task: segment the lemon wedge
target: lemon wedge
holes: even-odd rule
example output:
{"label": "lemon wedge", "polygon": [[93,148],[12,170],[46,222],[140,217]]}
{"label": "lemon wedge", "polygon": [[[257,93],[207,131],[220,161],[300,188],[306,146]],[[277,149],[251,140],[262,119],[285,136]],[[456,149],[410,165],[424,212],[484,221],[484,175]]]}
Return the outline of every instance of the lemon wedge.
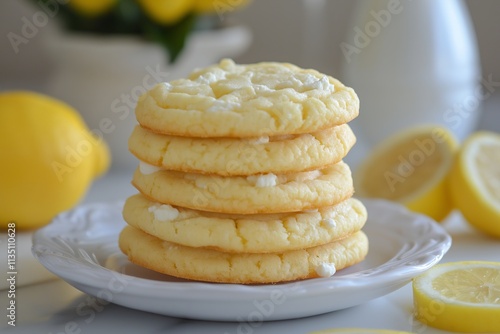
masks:
{"label": "lemon wedge", "polygon": [[408,332],[407,332],[388,330],[367,329],[359,328],[347,328],[343,329],[331,329],[312,332],[309,334],[412,334]]}
{"label": "lemon wedge", "polygon": [[452,133],[445,128],[439,126],[427,125],[429,126],[414,127],[391,136],[378,145],[361,164],[354,174],[355,189],[358,196],[376,198],[382,198],[402,203],[411,210],[425,214],[438,221],[444,219],[452,209],[447,182],[449,172],[452,166],[455,152],[458,144]]}
{"label": "lemon wedge", "polygon": [[450,188],[454,205],[460,210],[469,223],[484,232],[492,236],[500,237],[500,135],[490,132],[481,131],[474,134],[467,138],[460,149],[450,175]]}
{"label": "lemon wedge", "polygon": [[454,262],[435,266],[423,274],[415,278],[413,282],[413,287],[415,314],[415,318],[423,323],[443,330],[464,332],[483,333],[500,333],[500,262],[495,262],[466,261],[464,262]]}

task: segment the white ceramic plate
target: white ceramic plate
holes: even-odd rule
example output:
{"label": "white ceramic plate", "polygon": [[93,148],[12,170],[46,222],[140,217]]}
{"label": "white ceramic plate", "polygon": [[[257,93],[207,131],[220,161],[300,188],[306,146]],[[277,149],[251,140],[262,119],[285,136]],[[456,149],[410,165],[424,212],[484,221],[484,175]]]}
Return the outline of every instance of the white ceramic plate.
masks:
{"label": "white ceramic plate", "polygon": [[364,230],[369,239],[370,247],[368,256],[362,263],[340,271],[330,278],[320,278],[282,284],[250,286],[193,282],[159,274],[132,264],[119,250],[117,243],[118,235],[125,223],[121,215],[122,203],[85,205],[60,215],[49,225],[36,232],[33,238],[33,254],[48,269],[78,289],[89,294],[120,305],[135,309],[172,316],[195,319],[226,321],[261,321],[297,318],[325,313],[353,306],[387,294],[407,284],[412,278],[438,262],[451,246],[451,238],[441,226],[425,216],[414,214],[391,202],[376,200],[363,200],[370,216]]}

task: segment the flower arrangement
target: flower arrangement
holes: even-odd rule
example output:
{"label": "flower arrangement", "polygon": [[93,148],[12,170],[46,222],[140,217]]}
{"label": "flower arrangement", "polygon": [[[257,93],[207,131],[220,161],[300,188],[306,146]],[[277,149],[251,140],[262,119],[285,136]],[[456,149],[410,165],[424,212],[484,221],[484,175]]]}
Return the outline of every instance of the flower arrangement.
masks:
{"label": "flower arrangement", "polygon": [[[226,13],[233,11],[246,5],[249,0],[67,0],[63,2],[58,0],[60,4],[58,15],[62,21],[64,29],[69,31],[90,33],[106,35],[119,34],[133,34],[158,43],[166,49],[171,63],[175,61],[180,54],[190,33],[195,30],[200,18],[204,18],[208,16],[218,16],[221,22]],[[47,5],[54,0],[32,0],[38,3],[42,2]]]}

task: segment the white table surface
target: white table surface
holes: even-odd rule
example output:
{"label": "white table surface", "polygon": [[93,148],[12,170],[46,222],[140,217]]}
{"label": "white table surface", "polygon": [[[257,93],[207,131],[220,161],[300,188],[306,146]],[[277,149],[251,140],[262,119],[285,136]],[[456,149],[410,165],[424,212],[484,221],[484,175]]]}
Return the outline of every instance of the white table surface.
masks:
{"label": "white table surface", "polygon": [[[77,290],[62,280],[56,278],[45,282],[18,287],[16,291],[17,318],[15,328],[7,325],[6,314],[7,298],[5,290],[0,291],[0,333],[146,333],[271,333],[306,333],[310,331],[329,328],[350,327],[379,328],[431,334],[445,332],[427,327],[413,320],[411,283],[390,294],[351,308],[313,317],[284,321],[266,322],[253,328],[243,323],[229,323],[185,320],[138,311],[111,304],[96,308],[95,316],[91,319],[88,314],[83,316],[77,312],[77,306],[82,303],[91,303],[91,297]],[[470,227],[458,213],[453,213],[443,224],[453,238],[453,245],[441,262],[472,260],[500,261],[500,240],[493,239],[479,233]],[[130,184],[131,172],[127,172],[112,172],[95,182],[84,200],[87,203],[92,202],[120,200],[136,192]],[[479,128],[500,131],[500,100],[497,96],[487,103]],[[18,276],[24,275],[19,271]]]}

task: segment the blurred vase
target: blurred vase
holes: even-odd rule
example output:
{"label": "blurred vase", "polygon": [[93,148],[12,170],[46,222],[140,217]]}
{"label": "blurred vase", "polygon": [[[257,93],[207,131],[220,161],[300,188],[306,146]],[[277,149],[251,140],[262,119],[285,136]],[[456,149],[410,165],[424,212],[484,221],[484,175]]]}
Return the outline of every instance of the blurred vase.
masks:
{"label": "blurred vase", "polygon": [[475,34],[465,3],[460,0],[433,1],[429,0],[409,1],[379,0],[357,1],[347,39],[340,45],[343,55],[342,80],[358,93],[361,103],[360,115],[352,124],[366,146],[372,146],[395,132],[416,124],[429,123],[442,125],[450,129],[461,140],[476,128],[482,98],[480,87],[480,64]]}
{"label": "blurred vase", "polygon": [[136,103],[142,94],[159,82],[170,81],[187,75],[195,68],[209,65],[224,57],[233,57],[239,55],[251,44],[251,34],[247,28],[238,26],[228,28],[195,32],[190,36],[182,53],[174,64],[169,64],[166,52],[161,46],[130,36],[109,37],[101,36],[57,33],[45,42],[50,57],[55,64],[55,71],[48,81],[48,93],[67,102],[78,110],[92,131],[106,140],[110,147],[112,156],[112,170],[132,171],[139,162],[128,152],[127,143],[136,121],[134,112]]}

